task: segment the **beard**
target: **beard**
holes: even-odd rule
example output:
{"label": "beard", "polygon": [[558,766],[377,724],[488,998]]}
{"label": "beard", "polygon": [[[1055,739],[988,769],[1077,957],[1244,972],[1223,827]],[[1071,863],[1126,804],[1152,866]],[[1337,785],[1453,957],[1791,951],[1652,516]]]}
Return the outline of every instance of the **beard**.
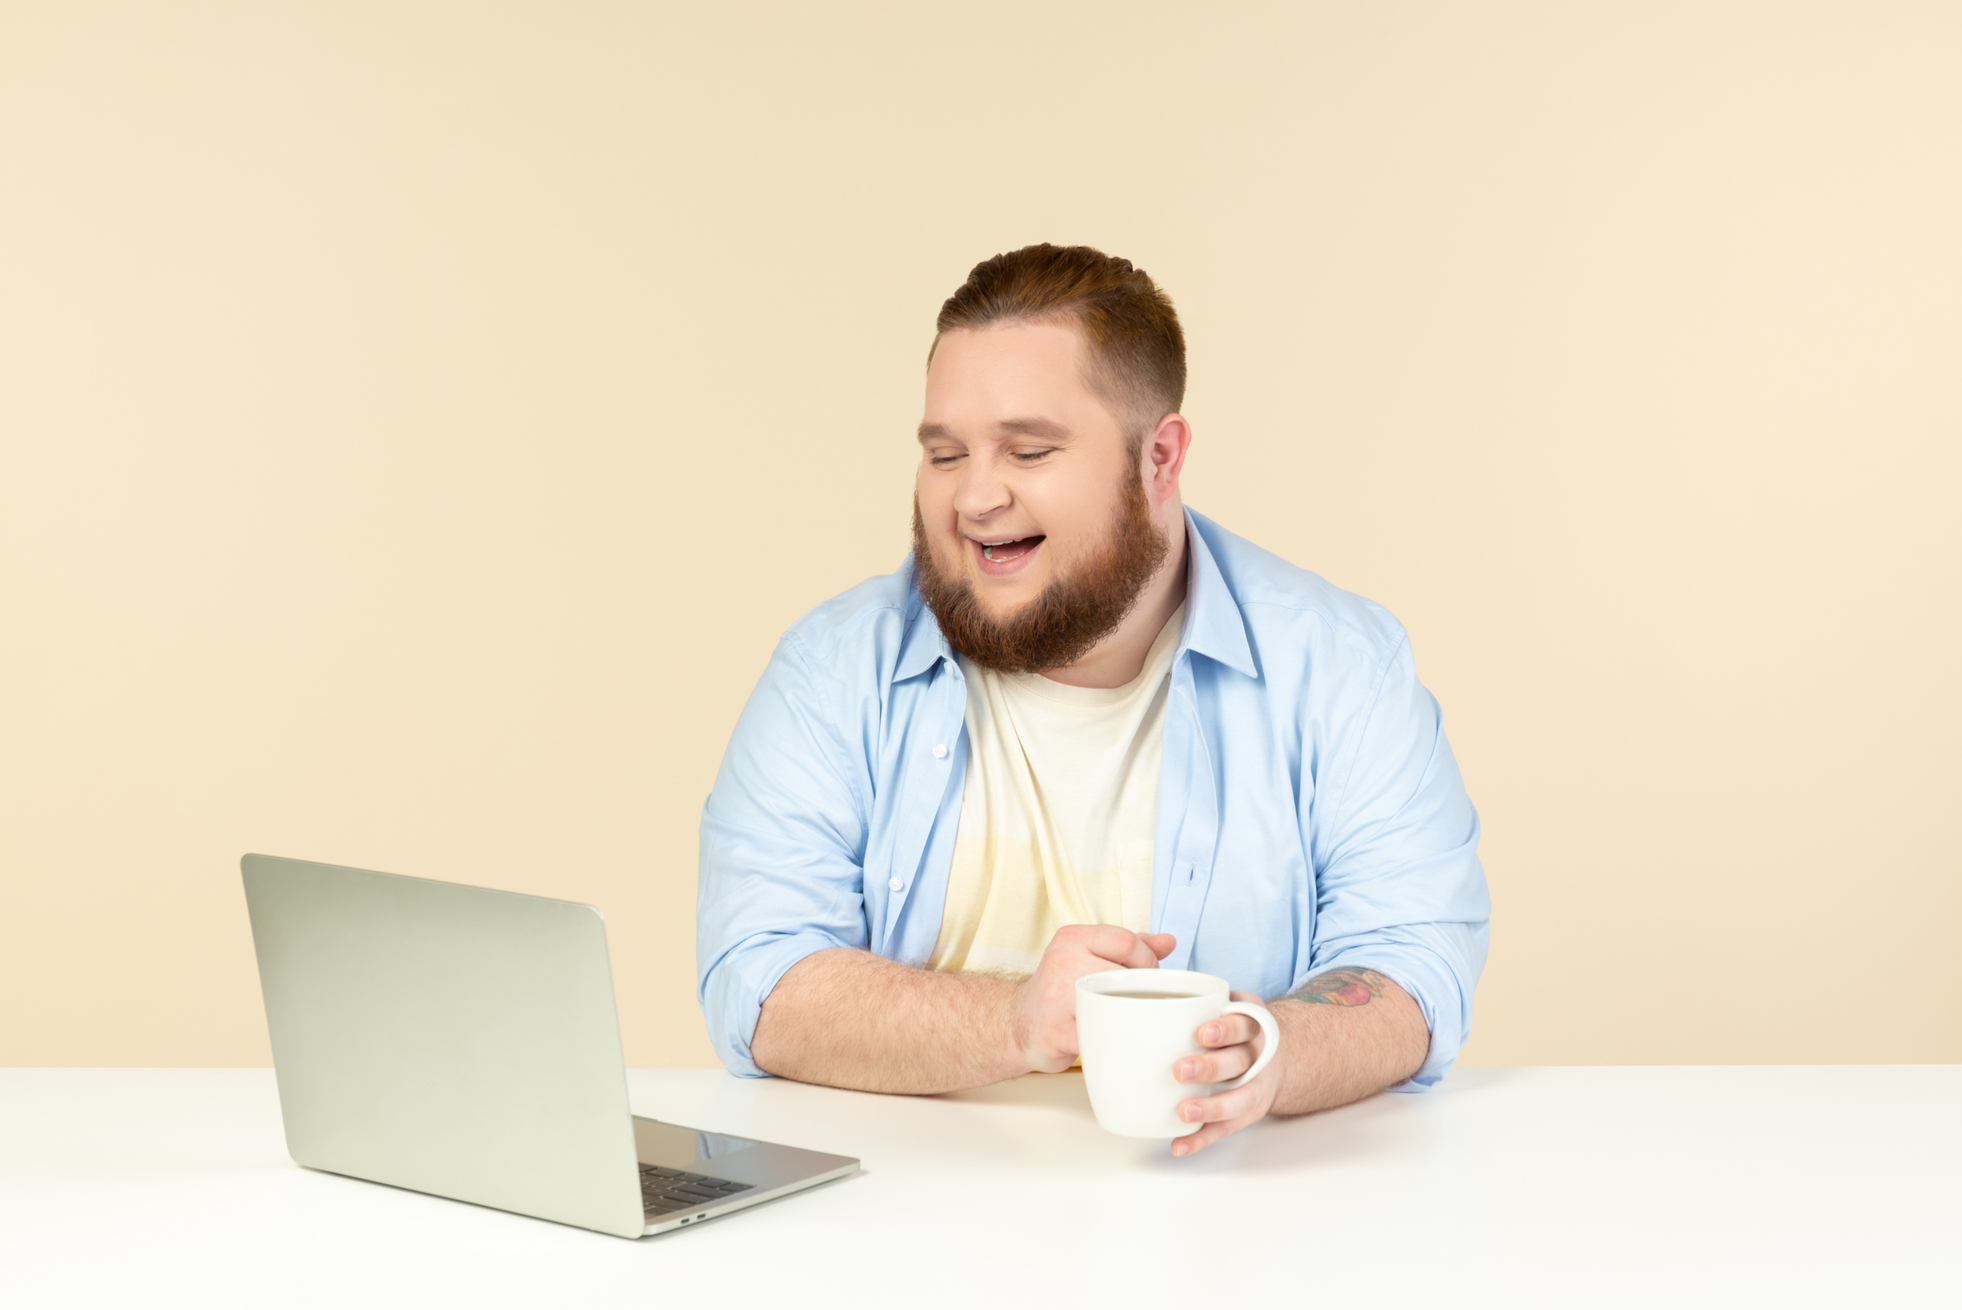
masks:
{"label": "beard", "polygon": [[1151,521],[1148,502],[1139,479],[1125,478],[1109,537],[1095,553],[1073,568],[1060,571],[1036,598],[1014,613],[998,619],[983,612],[968,578],[942,569],[927,540],[916,494],[913,513],[913,547],[916,585],[952,648],[983,668],[1009,673],[1035,673],[1073,664],[1119,626],[1165,558],[1170,543]]}

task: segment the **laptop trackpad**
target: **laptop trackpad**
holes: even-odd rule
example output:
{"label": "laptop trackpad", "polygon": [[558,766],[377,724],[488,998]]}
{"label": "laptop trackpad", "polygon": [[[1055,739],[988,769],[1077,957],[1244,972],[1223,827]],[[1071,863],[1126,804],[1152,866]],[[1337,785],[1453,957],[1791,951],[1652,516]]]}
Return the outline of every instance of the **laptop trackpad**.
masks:
{"label": "laptop trackpad", "polygon": [[688,1129],[635,1115],[632,1120],[639,1162],[687,1171],[713,1174],[715,1170],[701,1167],[757,1145],[754,1140]]}

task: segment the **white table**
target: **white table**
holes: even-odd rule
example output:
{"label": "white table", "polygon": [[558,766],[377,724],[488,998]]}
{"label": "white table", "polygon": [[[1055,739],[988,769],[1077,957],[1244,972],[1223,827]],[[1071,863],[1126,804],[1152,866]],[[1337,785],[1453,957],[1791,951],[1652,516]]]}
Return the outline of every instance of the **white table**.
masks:
{"label": "white table", "polygon": [[297,1168],[285,1156],[270,1070],[0,1070],[0,1303],[10,1307],[184,1304],[281,1306],[836,1305],[1232,1305],[1369,1306],[1960,1305],[1962,1292],[1962,1066],[1462,1069],[1434,1096],[1388,1096],[1309,1119],[1268,1122],[1188,1161],[1098,1130],[1076,1075],[1034,1076],[974,1093],[927,1099],[876,1097],[695,1070],[635,1071],[630,1081],[639,1114],[862,1157],[862,1175],[696,1228],[634,1242]]}

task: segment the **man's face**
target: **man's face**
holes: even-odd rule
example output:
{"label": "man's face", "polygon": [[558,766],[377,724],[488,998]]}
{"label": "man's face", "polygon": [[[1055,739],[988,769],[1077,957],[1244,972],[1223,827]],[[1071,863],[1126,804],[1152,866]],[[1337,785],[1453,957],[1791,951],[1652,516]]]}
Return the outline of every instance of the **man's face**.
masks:
{"label": "man's face", "polygon": [[1144,496],[1136,459],[1114,414],[1084,383],[1080,365],[1081,335],[1072,325],[1024,323],[943,334],[929,366],[916,495],[916,548],[923,591],[955,648],[991,666],[1030,671],[1069,664],[1118,624],[1165,554],[1165,542]]}

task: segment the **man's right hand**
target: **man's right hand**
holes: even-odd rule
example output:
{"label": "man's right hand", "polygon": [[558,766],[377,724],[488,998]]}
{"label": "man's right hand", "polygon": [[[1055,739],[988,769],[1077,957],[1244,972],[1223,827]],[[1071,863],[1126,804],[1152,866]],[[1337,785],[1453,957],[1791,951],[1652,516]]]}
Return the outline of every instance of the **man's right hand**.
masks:
{"label": "man's right hand", "polygon": [[1080,977],[1117,968],[1153,968],[1174,949],[1175,938],[1168,934],[1137,934],[1113,925],[1069,925],[1058,930],[1045,951],[1035,973],[1017,988],[1011,1034],[1024,1064],[1037,1071],[1058,1072],[1068,1068],[1078,1057],[1074,986]]}

